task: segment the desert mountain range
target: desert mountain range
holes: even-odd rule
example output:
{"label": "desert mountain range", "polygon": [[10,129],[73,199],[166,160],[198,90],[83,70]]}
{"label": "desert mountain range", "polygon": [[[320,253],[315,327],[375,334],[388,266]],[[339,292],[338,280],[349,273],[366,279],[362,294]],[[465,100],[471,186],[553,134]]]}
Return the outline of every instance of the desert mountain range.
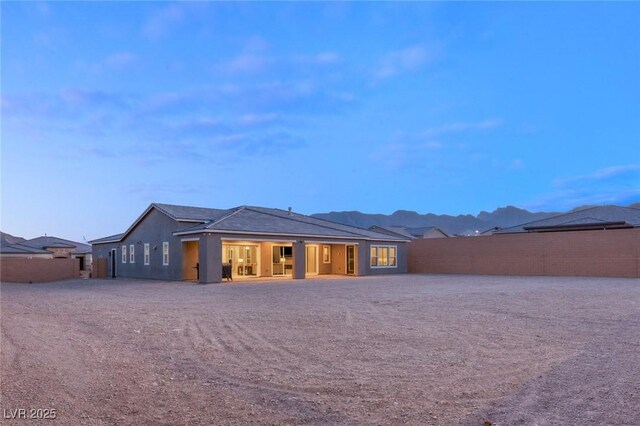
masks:
{"label": "desert mountain range", "polygon": [[[497,227],[504,228],[538,220],[566,212],[533,212],[513,206],[498,208],[492,212],[482,211],[476,216],[470,214],[454,216],[448,215],[438,215],[430,213],[420,214],[414,211],[399,210],[389,215],[381,214],[370,214],[357,211],[345,211],[313,214],[314,217],[363,228],[368,228],[372,226],[402,226],[410,228],[429,227],[436,227],[452,235],[473,235],[476,231],[481,232]],[[635,203],[628,207],[640,208],[640,203]],[[578,210],[591,206],[582,206],[572,210]]]}

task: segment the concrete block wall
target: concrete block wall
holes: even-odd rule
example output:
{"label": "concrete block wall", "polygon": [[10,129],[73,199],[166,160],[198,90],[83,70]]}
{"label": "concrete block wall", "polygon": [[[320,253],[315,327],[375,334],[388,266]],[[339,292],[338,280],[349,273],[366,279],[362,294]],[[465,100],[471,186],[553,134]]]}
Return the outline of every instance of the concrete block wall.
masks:
{"label": "concrete block wall", "polygon": [[620,277],[640,277],[640,229],[628,229],[496,235],[485,237],[460,237],[444,239],[426,239],[414,240],[409,244],[408,257],[408,268],[410,273],[434,273],[504,275],[593,276]]}
{"label": "concrete block wall", "polygon": [[44,282],[71,279],[76,279],[80,277],[79,260],[70,258],[60,259],[56,259],[0,258],[0,281],[5,282],[30,283]]}

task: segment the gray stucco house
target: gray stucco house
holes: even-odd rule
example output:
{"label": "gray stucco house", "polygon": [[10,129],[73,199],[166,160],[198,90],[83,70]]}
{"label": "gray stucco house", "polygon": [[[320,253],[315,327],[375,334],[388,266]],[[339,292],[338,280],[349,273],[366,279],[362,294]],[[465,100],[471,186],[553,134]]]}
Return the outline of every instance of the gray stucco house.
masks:
{"label": "gray stucco house", "polygon": [[242,206],[226,210],[152,203],[124,233],[91,241],[94,260],[107,259],[108,276],[173,280],[187,280],[209,283],[222,282],[224,264],[233,277],[288,277],[299,279],[309,275],[331,274],[348,275],[367,275],[407,273],[407,251],[409,239],[398,235],[393,236],[319,219],[285,210],[247,206]]}

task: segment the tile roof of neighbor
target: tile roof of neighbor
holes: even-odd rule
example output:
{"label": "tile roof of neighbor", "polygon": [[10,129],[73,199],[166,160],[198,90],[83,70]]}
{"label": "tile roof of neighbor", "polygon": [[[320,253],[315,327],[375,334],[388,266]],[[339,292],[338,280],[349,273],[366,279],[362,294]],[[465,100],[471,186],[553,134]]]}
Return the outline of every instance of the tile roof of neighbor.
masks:
{"label": "tile roof of neighbor", "polygon": [[568,226],[573,227],[604,224],[618,222],[625,222],[631,226],[636,227],[640,227],[640,209],[628,207],[612,206],[602,206],[590,207],[540,220],[522,224],[496,231],[495,234],[516,233],[527,232],[536,228],[550,228],[557,227],[559,228]]}
{"label": "tile roof of neighbor", "polygon": [[82,254],[91,253],[91,247],[88,245],[56,237],[48,236],[41,236],[15,244],[2,247],[2,253],[14,253],[18,254],[22,253],[41,254],[45,254],[52,253],[45,248],[74,248],[71,252],[73,254]]}
{"label": "tile roof of neighbor", "polygon": [[207,231],[215,231],[254,234],[276,234],[341,238],[356,239],[369,239],[385,241],[403,241],[407,239],[400,236],[395,238],[379,233],[364,229],[328,221],[284,210],[252,206],[242,206],[226,210],[152,203],[125,233],[97,239],[90,241],[94,244],[119,241],[138,223],[150,209],[155,208],[177,221],[192,221],[201,223],[173,233],[179,235]]}
{"label": "tile roof of neighbor", "polygon": [[390,226],[386,227],[375,225],[369,228],[369,230],[376,232],[387,234],[392,236],[396,236],[405,237],[411,239],[417,238],[409,232],[407,228],[399,226]]}
{"label": "tile roof of neighbor", "polygon": [[47,254],[51,253],[49,251],[21,245],[20,243],[11,245],[6,244],[2,244],[0,248],[0,253],[11,254]]}

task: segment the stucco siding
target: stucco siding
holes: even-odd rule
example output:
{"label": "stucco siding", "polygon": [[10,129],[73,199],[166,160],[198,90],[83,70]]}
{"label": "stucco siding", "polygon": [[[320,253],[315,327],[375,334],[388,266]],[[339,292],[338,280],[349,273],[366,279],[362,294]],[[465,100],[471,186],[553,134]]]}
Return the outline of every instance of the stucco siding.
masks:
{"label": "stucco siding", "polygon": [[[110,262],[109,251],[114,248],[116,249],[116,277],[147,278],[169,280],[182,280],[182,242],[180,238],[172,235],[175,230],[185,226],[153,208],[120,243],[92,244],[93,255],[97,258],[107,258]],[[169,242],[169,265],[163,265],[163,242]],[[144,265],[144,243],[150,243],[150,265]],[[122,246],[126,246],[127,253],[126,262],[122,263]],[[130,262],[130,246],[134,245],[134,263]]]}

